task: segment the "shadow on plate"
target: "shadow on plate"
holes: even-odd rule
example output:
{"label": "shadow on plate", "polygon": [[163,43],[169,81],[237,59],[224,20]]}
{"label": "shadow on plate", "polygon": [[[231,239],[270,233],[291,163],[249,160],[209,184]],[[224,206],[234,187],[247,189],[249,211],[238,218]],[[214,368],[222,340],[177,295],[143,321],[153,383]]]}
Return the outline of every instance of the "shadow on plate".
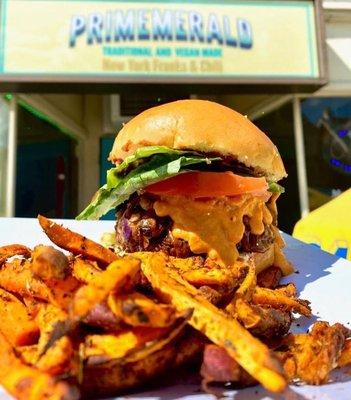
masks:
{"label": "shadow on plate", "polygon": [[296,270],[296,273],[283,279],[284,283],[295,282],[298,292],[300,292],[304,289],[306,285],[319,279],[331,273],[327,270],[340,258],[336,256],[323,251],[312,245],[306,244],[283,233],[283,237],[286,242],[286,246],[284,252],[289,260],[293,260],[293,264]]}

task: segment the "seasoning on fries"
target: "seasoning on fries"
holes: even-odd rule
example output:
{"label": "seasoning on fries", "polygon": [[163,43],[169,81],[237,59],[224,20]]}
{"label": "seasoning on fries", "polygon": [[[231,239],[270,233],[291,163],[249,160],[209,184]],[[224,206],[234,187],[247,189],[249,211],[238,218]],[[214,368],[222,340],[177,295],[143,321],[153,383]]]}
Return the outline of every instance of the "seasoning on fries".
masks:
{"label": "seasoning on fries", "polygon": [[[81,241],[77,234],[46,219],[39,217],[52,239],[52,227],[61,234],[61,239],[54,238],[56,244],[61,242],[62,250],[74,249],[74,253],[68,254],[50,246],[38,245],[32,250],[18,244],[1,247],[0,293],[0,382],[16,399],[42,399],[75,400],[80,396],[91,397],[110,396],[157,379],[168,370],[194,362],[203,378],[203,387],[211,392],[211,383],[233,382],[241,387],[259,384],[274,392],[282,392],[289,382],[301,381],[316,385],[326,382],[333,367],[351,365],[350,331],[338,323],[332,326],[324,322],[317,322],[308,334],[288,334],[294,313],[310,316],[309,303],[297,298],[295,285],[291,284],[280,286],[277,271],[270,271],[257,278],[252,259],[240,259],[231,268],[222,270],[217,266],[203,268],[196,257],[183,259],[172,257],[160,252],[138,252],[124,256],[111,256],[112,251],[99,253],[100,245],[88,239]],[[274,339],[271,346],[263,343],[261,339]],[[227,278],[232,284],[223,285]],[[202,359],[202,367],[197,363]]]}

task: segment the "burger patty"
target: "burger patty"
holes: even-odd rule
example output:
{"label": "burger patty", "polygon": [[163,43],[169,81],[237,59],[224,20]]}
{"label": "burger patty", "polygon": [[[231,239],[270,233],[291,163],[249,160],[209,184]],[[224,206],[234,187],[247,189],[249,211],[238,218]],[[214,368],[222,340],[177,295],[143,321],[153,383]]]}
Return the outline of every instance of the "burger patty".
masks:
{"label": "burger patty", "polygon": [[116,245],[126,252],[147,251],[162,251],[169,255],[181,258],[189,257],[193,255],[187,242],[181,239],[174,238],[171,233],[173,222],[170,217],[158,217],[152,207],[146,210],[140,206],[138,195],[117,213],[116,234]]}
{"label": "burger patty", "polygon": [[[140,207],[140,196],[134,196],[134,198],[120,209],[117,214],[116,233],[116,244],[122,250],[127,252],[148,251],[162,251],[171,256],[182,258],[190,257],[194,255],[191,250],[187,241],[178,238],[174,238],[172,234],[173,220],[169,217],[161,217],[157,216],[152,206],[152,201],[148,200],[150,207]],[[242,239],[237,245],[239,252],[258,252],[263,253],[271,246],[274,241],[273,229],[267,225],[262,235],[254,235],[250,230],[249,217],[244,216],[245,231]]]}

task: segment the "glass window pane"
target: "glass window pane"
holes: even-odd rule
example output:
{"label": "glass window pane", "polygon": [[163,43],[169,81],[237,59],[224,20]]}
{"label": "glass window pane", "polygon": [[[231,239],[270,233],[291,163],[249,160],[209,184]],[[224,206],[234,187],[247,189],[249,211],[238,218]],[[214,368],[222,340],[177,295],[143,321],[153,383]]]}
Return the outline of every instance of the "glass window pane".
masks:
{"label": "glass window pane", "polygon": [[0,95],[0,216],[4,216],[5,212],[6,185],[6,173],[7,151],[7,143],[8,129],[9,107],[8,102]]}
{"label": "glass window pane", "polygon": [[304,133],[306,157],[307,176],[308,180],[310,209],[313,210],[322,205],[351,187],[351,97],[332,97],[330,98],[311,98],[302,102],[302,110],[304,126]]}

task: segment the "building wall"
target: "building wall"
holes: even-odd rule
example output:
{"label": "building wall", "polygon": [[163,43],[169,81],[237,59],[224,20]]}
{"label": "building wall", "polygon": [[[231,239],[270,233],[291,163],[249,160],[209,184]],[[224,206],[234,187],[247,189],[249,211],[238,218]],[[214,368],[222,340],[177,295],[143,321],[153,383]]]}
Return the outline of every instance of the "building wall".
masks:
{"label": "building wall", "polygon": [[323,2],[324,12],[326,43],[327,56],[329,75],[329,83],[317,92],[316,95],[332,93],[336,91],[340,93],[349,94],[351,93],[351,9],[351,0],[344,1],[331,0]]}
{"label": "building wall", "polygon": [[43,94],[42,97],[75,122],[79,125],[83,125],[84,117],[84,95],[74,94]]}
{"label": "building wall", "polygon": [[84,127],[87,133],[86,139],[83,140],[79,140],[78,147],[79,168],[78,189],[78,209],[81,210],[89,203],[93,195],[99,187],[99,171],[100,167],[99,163],[100,145],[100,138],[102,134],[103,114],[103,96],[99,95],[86,95],[84,98],[84,117],[83,119]]}

